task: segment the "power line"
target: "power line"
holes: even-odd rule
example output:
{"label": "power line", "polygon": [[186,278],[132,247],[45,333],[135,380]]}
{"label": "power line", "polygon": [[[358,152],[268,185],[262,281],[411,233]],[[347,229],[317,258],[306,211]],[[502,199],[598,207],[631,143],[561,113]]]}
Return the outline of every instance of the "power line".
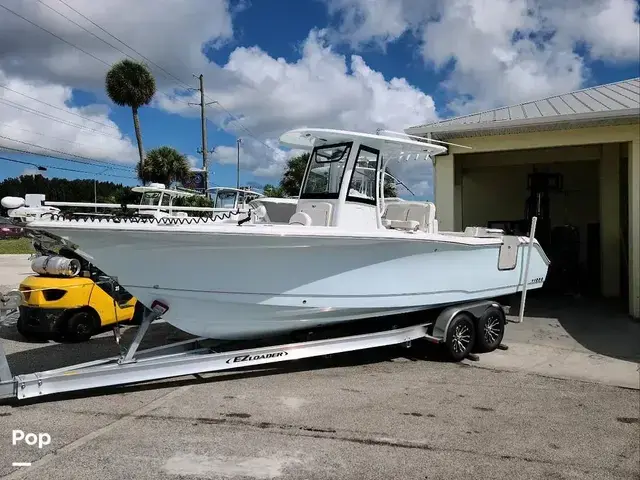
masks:
{"label": "power line", "polygon": [[[124,55],[132,60],[137,61],[137,59],[97,35],[54,8],[41,0],[35,0],[55,13],[64,18],[92,36]],[[62,3],[75,12],[110,35],[118,41],[135,52],[136,51],[112,35],[107,32],[75,9],[64,2],[60,2]],[[166,74],[167,72],[161,67],[154,63],[155,66],[165,73],[165,78],[167,78]],[[169,74],[170,77],[177,78],[170,74]],[[178,80],[179,83],[183,83]],[[181,100],[184,103],[188,103]],[[138,55],[140,55],[137,51]]]}
{"label": "power line", "polygon": [[[178,82],[187,88],[193,90],[193,88],[171,73],[163,68],[141,53],[96,23],[76,9],[71,6],[63,0],[57,0],[61,3],[114,39],[137,54],[148,62],[154,65]],[[278,150],[268,145],[260,139],[250,130],[236,117],[218,101],[206,95],[206,97],[214,104],[224,111],[252,138],[266,147],[275,151],[278,152]],[[99,37],[98,38],[109,45],[113,46]],[[49,6],[52,9],[61,15],[64,16],[64,15]],[[126,55],[127,54],[118,49],[122,53]],[[41,3],[41,0],[37,0]]]}
{"label": "power line", "polygon": [[233,119],[246,133],[256,141],[266,147],[276,152],[280,151],[268,145],[261,140],[246,127],[242,124],[238,118],[236,117],[218,101],[214,100],[207,96],[209,98],[213,101],[211,103],[216,105],[220,108],[227,113],[227,115]]}
{"label": "power line", "polygon": [[[81,159],[82,160],[67,159],[71,162],[93,165],[107,164],[111,167],[112,163],[101,160],[94,159],[80,155],[75,154],[43,146],[29,142],[14,139],[1,135],[0,134],[0,138],[3,138],[7,140],[37,148],[50,151],[56,153],[73,157]],[[119,166],[116,168],[131,168],[129,167]]]}
{"label": "power line", "polygon": [[30,96],[18,91],[8,87],[6,85],[0,84],[0,88],[3,88],[10,91],[22,96],[43,104],[55,109],[62,111],[70,115],[73,115],[82,119],[93,122],[106,127],[112,129],[119,131],[117,127],[83,116],[74,112],[71,112],[61,107],[56,106],[46,102]]}
{"label": "power line", "polygon": [[0,8],[2,8],[18,17],[36,27],[46,32],[65,43],[77,49],[90,56],[96,60],[104,64],[109,67],[111,66],[110,64],[92,54],[73,44],[52,32],[19,14],[16,12],[1,4],[0,3]]}
{"label": "power line", "polygon": [[66,167],[49,166],[45,167],[29,162],[22,161],[6,157],[0,156],[0,160],[3,160],[20,164],[28,165],[38,167],[42,167],[48,169],[50,168],[60,170],[93,175],[100,175],[120,178],[129,179],[133,179],[133,177],[127,177],[119,175],[108,174],[104,173],[98,173],[81,170],[65,168]]}
{"label": "power line", "polygon": [[4,125],[8,127],[41,136],[43,137],[66,142],[86,147],[97,148],[101,150],[105,150],[104,148],[73,141],[59,137],[50,136],[42,133],[27,129],[22,128],[5,122],[0,122],[0,125]]}
{"label": "power line", "polygon": [[81,162],[82,161],[57,156],[44,153],[38,153],[22,149],[11,147],[4,145],[0,145],[0,150],[8,150],[19,153],[24,154],[56,159],[58,160],[98,167],[103,167],[107,166],[112,168],[126,170],[134,170],[130,167],[122,166],[107,162],[96,164],[95,163]]}
{"label": "power line", "polygon": [[57,0],[66,6],[80,16],[85,19],[92,24],[115,40],[131,50],[144,59],[148,62],[154,65],[162,71],[174,79],[179,83],[189,88],[189,85],[184,82],[180,79],[157,64],[114,35],[96,23],[76,9],[71,6],[63,0]]}
{"label": "power line", "polygon": [[122,140],[122,137],[108,134],[95,129],[71,122],[44,112],[4,99],[0,99],[0,103],[2,103],[17,109],[52,120],[74,127],[78,128],[82,130],[87,130],[96,133],[100,135],[118,140]]}
{"label": "power line", "polygon": [[[110,36],[133,51],[137,54],[169,75],[180,83],[190,88],[187,84],[174,75],[169,72],[109,32],[69,5],[63,0],[57,0]],[[38,28],[48,33],[69,45],[79,50],[104,64],[108,66],[112,65],[90,53],[71,43],[41,26],[31,21],[3,5],[0,4],[1,7]],[[211,103],[216,104],[230,116],[242,129],[246,131],[249,136],[266,147],[277,152],[278,151],[261,140],[247,128],[244,124],[219,102],[207,96],[211,101]],[[56,12],[63,16],[65,15]]]}
{"label": "power line", "polygon": [[[20,18],[25,21],[51,35],[72,47],[82,52],[107,66],[108,67],[112,67],[113,65],[72,43],[68,41],[56,34],[21,15],[5,6],[5,5],[0,4],[0,7]],[[51,9],[55,11],[60,15],[66,18],[73,23],[75,23],[70,19],[62,14],[51,7],[47,5]],[[180,101],[187,103],[182,100],[177,99]],[[88,31],[82,27],[78,25],[81,28]],[[122,52],[121,53],[126,55],[126,53]],[[109,43],[105,41],[105,43]]]}

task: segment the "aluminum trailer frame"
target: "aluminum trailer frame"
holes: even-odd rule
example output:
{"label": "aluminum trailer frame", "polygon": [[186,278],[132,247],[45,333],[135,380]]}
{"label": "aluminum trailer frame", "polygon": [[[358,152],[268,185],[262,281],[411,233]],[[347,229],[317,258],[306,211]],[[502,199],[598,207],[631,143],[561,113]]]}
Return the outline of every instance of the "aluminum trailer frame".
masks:
{"label": "aluminum trailer frame", "polygon": [[489,300],[472,303],[455,305],[444,309],[433,322],[427,322],[400,328],[341,337],[222,352],[216,352],[213,347],[205,345],[211,339],[197,338],[139,351],[138,348],[150,324],[168,309],[157,301],[143,320],[130,345],[122,355],[47,371],[12,376],[4,350],[0,343],[0,399],[15,398],[20,400],[54,394],[105,387],[132,384],[175,377],[247,367],[401,344],[409,345],[413,340],[424,339],[436,344],[446,343],[449,325],[454,317],[462,312],[478,316],[489,307],[499,307],[503,312],[508,309],[495,302]]}

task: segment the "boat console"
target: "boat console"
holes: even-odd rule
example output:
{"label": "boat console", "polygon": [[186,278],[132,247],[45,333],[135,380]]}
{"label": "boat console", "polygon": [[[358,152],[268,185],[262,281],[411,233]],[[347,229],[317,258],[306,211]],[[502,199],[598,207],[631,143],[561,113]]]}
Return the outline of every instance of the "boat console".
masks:
{"label": "boat console", "polygon": [[332,227],[361,231],[372,231],[390,229],[414,232],[419,231],[433,233],[438,231],[434,204],[429,202],[401,201],[395,198],[384,199],[384,187],[387,176],[397,181],[387,170],[390,159],[409,160],[409,156],[421,157],[445,152],[446,148],[441,146],[405,138],[399,139],[366,134],[355,136],[350,132],[321,129],[301,129],[288,132],[281,137],[281,143],[291,147],[311,150],[300,192],[296,211],[288,222],[293,225]]}

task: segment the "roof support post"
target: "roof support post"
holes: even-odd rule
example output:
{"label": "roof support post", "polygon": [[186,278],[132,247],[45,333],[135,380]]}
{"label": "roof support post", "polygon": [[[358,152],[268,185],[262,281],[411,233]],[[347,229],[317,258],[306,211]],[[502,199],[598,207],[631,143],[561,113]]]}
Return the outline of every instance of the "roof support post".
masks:
{"label": "roof support post", "polygon": [[629,266],[629,310],[632,317],[640,319],[640,138],[636,137],[633,141],[629,142],[628,167],[628,224]]}
{"label": "roof support post", "polygon": [[600,217],[601,270],[601,292],[604,297],[620,297],[620,245],[621,241],[620,236],[621,229],[620,220],[620,143],[607,143],[602,145],[599,173]]}
{"label": "roof support post", "polygon": [[434,189],[436,209],[436,218],[438,221],[438,227],[440,231],[453,231],[455,227],[454,217],[455,218],[455,159],[453,154],[446,155],[438,156],[435,166],[434,173]]}

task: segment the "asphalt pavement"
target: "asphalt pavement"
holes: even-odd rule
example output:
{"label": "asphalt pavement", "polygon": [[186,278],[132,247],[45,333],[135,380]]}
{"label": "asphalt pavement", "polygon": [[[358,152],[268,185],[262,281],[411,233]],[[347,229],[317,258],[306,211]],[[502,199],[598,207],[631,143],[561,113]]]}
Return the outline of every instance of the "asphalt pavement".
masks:
{"label": "asphalt pavement", "polygon": [[[487,479],[640,479],[640,390],[582,377],[553,378],[552,371],[537,371],[524,361],[509,369],[504,359],[518,359],[519,346],[542,332],[540,322],[531,333],[518,324],[509,350],[482,355],[479,362],[446,363],[422,348],[389,348],[286,363],[249,371],[207,374],[18,402],[0,404],[0,478],[67,479],[335,479],[407,479],[426,480],[460,478]],[[118,347],[108,332],[80,345],[26,342],[15,331],[15,315],[0,323],[0,337],[14,374],[28,373],[118,354]],[[143,348],[186,337],[166,323],[154,324]],[[564,345],[574,354],[588,355],[588,350]],[[546,336],[537,346],[557,349]],[[124,340],[130,339],[135,329],[126,329]],[[0,285],[9,276],[0,269]],[[549,360],[537,358],[532,366]],[[15,461],[31,466],[12,466]],[[592,368],[582,363],[575,368]],[[546,330],[558,331],[544,323]]]}

